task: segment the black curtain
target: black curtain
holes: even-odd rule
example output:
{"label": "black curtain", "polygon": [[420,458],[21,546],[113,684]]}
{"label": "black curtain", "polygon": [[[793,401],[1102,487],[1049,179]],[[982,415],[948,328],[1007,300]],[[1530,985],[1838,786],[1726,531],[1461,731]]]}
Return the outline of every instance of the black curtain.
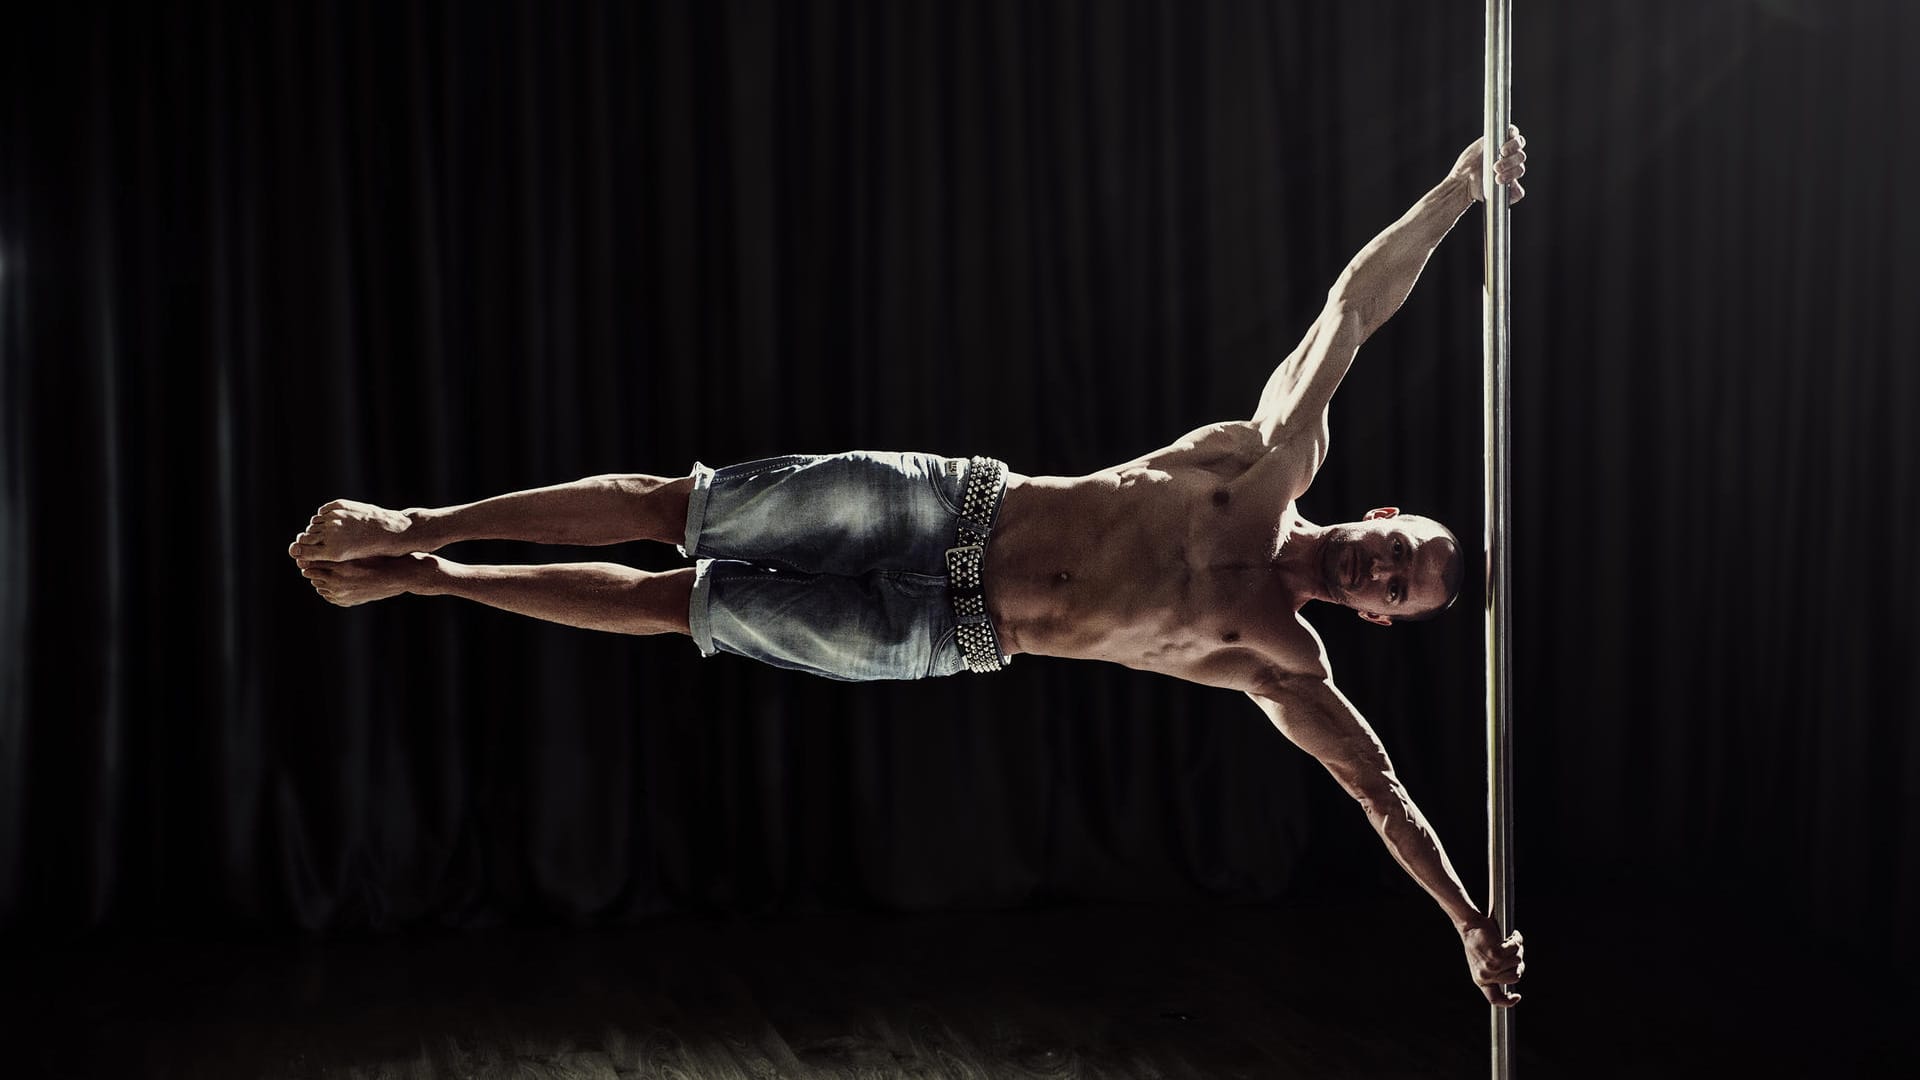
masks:
{"label": "black curtain", "polygon": [[[1139,453],[1203,422],[1246,415],[1350,254],[1437,180],[1480,126],[1480,6],[1396,3],[1011,3],[66,5],[16,17],[0,48],[0,291],[4,512],[0,517],[0,924],[14,931],[606,923],[683,910],[926,909],[1090,901],[1262,902],[1313,891],[1412,892],[1349,800],[1239,696],[1100,665],[1022,658],[997,677],[851,687],[697,654],[688,641],[593,635],[450,600],[403,598],[345,612],[316,600],[283,551],[316,506],[335,497],[432,506],[604,472],[663,472],[795,451],[885,448],[997,454],[1025,473],[1078,474]],[[1569,896],[1654,903],[1692,889],[1847,948],[1920,956],[1920,735],[1915,734],[1914,296],[1920,294],[1913,124],[1920,11],[1900,2],[1521,4],[1516,33],[1515,117],[1530,136],[1530,198],[1514,213],[1518,815],[1520,920]],[[1440,249],[1407,307],[1366,348],[1333,408],[1333,456],[1302,509],[1325,522],[1389,503],[1436,514],[1470,538],[1481,528],[1478,214]],[[1485,877],[1478,593],[1441,621],[1380,632],[1337,610],[1316,610],[1341,685],[1372,720],[1475,892]],[[557,549],[473,543],[461,560],[679,562],[669,548]]]}

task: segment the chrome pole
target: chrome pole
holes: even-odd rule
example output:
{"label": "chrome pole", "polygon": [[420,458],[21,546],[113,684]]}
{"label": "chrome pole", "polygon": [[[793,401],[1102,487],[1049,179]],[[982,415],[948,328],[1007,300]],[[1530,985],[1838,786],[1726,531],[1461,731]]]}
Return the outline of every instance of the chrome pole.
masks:
{"label": "chrome pole", "polygon": [[[1512,931],[1511,812],[1510,543],[1510,481],[1509,351],[1510,239],[1507,189],[1495,182],[1494,167],[1507,134],[1511,113],[1511,0],[1487,0],[1484,105],[1483,189],[1486,234],[1483,309],[1484,470],[1486,579],[1485,601],[1490,906],[1503,938]],[[1491,1006],[1491,1073],[1495,1080],[1509,1080],[1512,1075],[1512,1022],[1510,1010]]]}

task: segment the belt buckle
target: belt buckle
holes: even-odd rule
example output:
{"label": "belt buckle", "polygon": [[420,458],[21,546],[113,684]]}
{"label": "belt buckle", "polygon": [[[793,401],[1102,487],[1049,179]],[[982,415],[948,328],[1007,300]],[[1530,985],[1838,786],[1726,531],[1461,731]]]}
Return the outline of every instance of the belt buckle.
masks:
{"label": "belt buckle", "polygon": [[951,586],[957,594],[962,592],[983,593],[982,579],[984,566],[984,544],[975,543],[956,546],[946,550],[945,557]]}

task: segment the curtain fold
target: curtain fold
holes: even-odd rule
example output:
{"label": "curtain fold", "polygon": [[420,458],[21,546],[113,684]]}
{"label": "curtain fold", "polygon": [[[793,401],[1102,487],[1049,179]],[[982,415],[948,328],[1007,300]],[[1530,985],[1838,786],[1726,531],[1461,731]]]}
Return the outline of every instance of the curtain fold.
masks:
{"label": "curtain fold", "polygon": [[[1266,901],[1307,888],[1411,890],[1345,796],[1240,698],[1105,666],[1023,658],[997,677],[855,688],[801,679],[665,640],[592,635],[447,600],[406,598],[346,611],[318,602],[283,553],[316,506],[337,497],[428,507],[585,476],[850,447],[996,454],[1024,473],[1078,474],[1130,457],[1205,422],[1246,415],[1350,255],[1439,178],[1477,127],[1481,28],[1477,12],[1395,3],[924,3],[214,4],[174,1],[137,10],[73,4],[31,13],[0,50],[0,926],[275,929],[616,921],[676,910],[998,906],[1081,900]],[[1920,903],[1913,411],[1919,212],[1907,195],[1920,14],[1894,1],[1644,3],[1527,6],[1516,25],[1516,115],[1532,139],[1528,201],[1514,214],[1517,796],[1521,899],[1673,883],[1740,896],[1855,947],[1920,948],[1902,913]],[[1327,522],[1390,503],[1436,515],[1470,538],[1479,528],[1479,220],[1470,214],[1434,258],[1413,298],[1362,354],[1332,411],[1333,454],[1302,511]],[[1446,620],[1384,632],[1314,609],[1342,686],[1374,723],[1474,892],[1482,881],[1481,634],[1472,591]],[[609,559],[652,569],[679,563],[669,548],[549,549],[475,542],[453,556],[478,563]]]}

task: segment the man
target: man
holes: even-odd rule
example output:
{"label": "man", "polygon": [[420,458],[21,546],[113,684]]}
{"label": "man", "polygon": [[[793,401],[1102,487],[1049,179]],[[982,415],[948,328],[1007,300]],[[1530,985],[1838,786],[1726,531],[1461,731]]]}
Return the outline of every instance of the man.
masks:
{"label": "man", "polygon": [[[1481,192],[1481,142],[1473,143],[1441,182],[1351,260],[1306,336],[1270,377],[1251,419],[1210,424],[1140,458],[1082,477],[1019,476],[993,460],[882,453],[775,458],[716,471],[697,463],[690,476],[606,475],[453,507],[396,511],[345,500],[324,505],[288,551],[326,600],[347,607],[405,592],[459,596],[541,619],[617,633],[688,633],[705,656],[721,650],[836,679],[910,678],[997,669],[1019,654],[1101,659],[1245,693],[1289,739],[1319,760],[1360,804],[1396,859],[1445,910],[1461,937],[1474,981],[1494,1005],[1519,1002],[1505,987],[1523,974],[1521,935],[1507,936],[1473,902],[1371,728],[1335,686],[1320,639],[1298,613],[1309,599],[1344,605],[1376,625],[1429,617],[1454,602],[1466,561],[1456,537],[1435,522],[1382,507],[1347,525],[1315,526],[1295,509],[1328,452],[1327,404],[1360,347],[1404,302],[1432,251]],[[448,543],[480,537],[595,546],[642,539],[676,543],[697,565],[655,574],[605,563],[470,567],[430,554]],[[1525,141],[1511,128],[1495,177],[1519,201]]]}

